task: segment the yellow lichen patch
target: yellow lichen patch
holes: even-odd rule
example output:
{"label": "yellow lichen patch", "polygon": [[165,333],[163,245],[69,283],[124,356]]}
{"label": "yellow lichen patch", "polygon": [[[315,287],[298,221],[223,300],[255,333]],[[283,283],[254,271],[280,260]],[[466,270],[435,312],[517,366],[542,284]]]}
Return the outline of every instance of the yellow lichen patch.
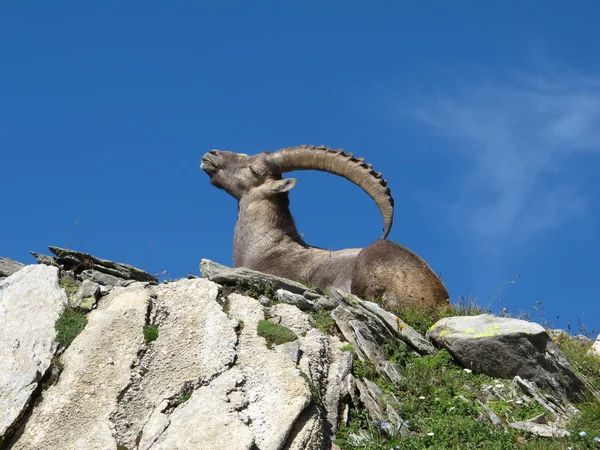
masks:
{"label": "yellow lichen patch", "polygon": [[441,321],[441,320],[431,326],[428,330],[428,331],[432,331],[437,328],[443,325],[444,325],[445,321]]}
{"label": "yellow lichen patch", "polygon": [[452,330],[450,329],[445,329],[439,332],[439,336],[440,338],[450,333],[451,333]]}
{"label": "yellow lichen patch", "polygon": [[473,338],[490,337],[502,335],[503,333],[499,331],[484,331],[484,332],[474,335]]}

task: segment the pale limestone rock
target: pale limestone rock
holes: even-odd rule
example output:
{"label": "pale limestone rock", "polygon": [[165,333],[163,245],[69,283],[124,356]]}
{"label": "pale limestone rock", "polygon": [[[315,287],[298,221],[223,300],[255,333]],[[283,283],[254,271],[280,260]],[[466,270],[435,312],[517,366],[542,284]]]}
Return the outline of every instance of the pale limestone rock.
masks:
{"label": "pale limestone rock", "polygon": [[544,424],[537,423],[532,421],[520,421],[508,423],[511,428],[526,431],[535,435],[551,438],[563,438],[567,437],[571,435],[571,433],[563,428],[554,423]]}
{"label": "pale limestone rock", "polygon": [[600,334],[599,334],[593,344],[590,350],[591,353],[596,355],[596,356],[600,357]]}
{"label": "pale limestone rock", "polygon": [[281,303],[269,308],[268,315],[272,317],[276,317],[280,319],[278,323],[290,329],[299,336],[304,336],[309,330],[313,329],[313,324],[314,322],[310,315],[304,313],[295,306]]}
{"label": "pale limestone rock", "polygon": [[196,387],[206,383],[231,367],[234,361],[237,338],[235,331],[237,323],[228,318],[216,300],[218,289],[217,285],[205,279],[180,280],[153,288],[156,307],[159,311],[158,325],[159,335],[142,358],[139,367],[123,395],[118,408],[112,418],[115,424],[117,440],[119,444],[132,449],[140,433],[144,436],[146,432],[143,427],[150,417],[163,412],[154,409],[166,399],[176,397],[187,386]]}
{"label": "pale limestone rock", "polygon": [[250,421],[250,428],[255,438],[256,446],[262,450],[278,450],[284,445],[294,424],[311,400],[309,387],[292,361],[284,355],[268,349],[265,340],[256,333],[258,322],[264,319],[263,309],[257,300],[237,294],[229,295],[230,307],[229,312],[234,319],[244,322],[244,328],[240,331],[236,364],[244,376],[243,390],[248,400],[248,405],[245,411]]}
{"label": "pale limestone rock", "polygon": [[240,415],[236,409],[239,405],[229,400],[232,394],[243,388],[243,374],[236,369],[232,369],[220,375],[207,386],[201,387],[194,392],[189,400],[177,408],[169,417],[170,424],[166,430],[154,444],[149,447],[145,442],[140,448],[156,450],[186,449],[205,450],[213,450],[223,448],[234,450],[249,450],[256,448],[254,435],[250,428],[243,422]]}
{"label": "pale limestone rock", "polygon": [[[141,288],[133,287],[125,290],[115,290],[88,317],[89,323],[61,357],[64,369],[57,384],[47,390],[40,405],[36,407],[24,430],[23,434],[12,448],[16,450],[27,449],[84,449],[88,450],[116,448],[117,444],[113,435],[114,429],[109,416],[116,407],[119,395],[130,381],[130,368],[136,360],[138,352],[144,345],[143,330],[150,297],[149,292]],[[37,266],[49,269],[54,269],[46,266]]]}
{"label": "pale limestone rock", "polygon": [[56,335],[55,324],[67,302],[66,294],[58,287],[58,271],[55,267],[32,265],[21,269],[0,282],[0,444],[2,439],[13,426],[28,404],[31,396],[39,382],[50,366],[56,347],[54,340]]}

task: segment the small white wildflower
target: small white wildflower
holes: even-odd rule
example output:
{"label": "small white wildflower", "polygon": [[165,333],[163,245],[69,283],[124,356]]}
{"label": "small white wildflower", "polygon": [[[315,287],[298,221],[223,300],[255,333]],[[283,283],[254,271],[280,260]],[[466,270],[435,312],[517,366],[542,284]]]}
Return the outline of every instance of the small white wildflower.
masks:
{"label": "small white wildflower", "polygon": [[381,425],[381,427],[385,429],[390,428],[391,425],[390,424],[386,422],[382,422]]}
{"label": "small white wildflower", "polygon": [[578,434],[582,437],[583,437],[587,436],[587,432],[583,431],[582,431]]}
{"label": "small white wildflower", "polygon": [[600,442],[600,437],[595,437],[594,440],[596,442]]}
{"label": "small white wildflower", "polygon": [[434,436],[434,433],[433,432],[429,432],[428,434],[427,432],[427,436]]}
{"label": "small white wildflower", "polygon": [[419,396],[418,399],[423,400],[425,399],[425,396]]}
{"label": "small white wildflower", "polygon": [[501,383],[499,383],[494,386],[499,389],[500,389],[505,387],[505,385]]}
{"label": "small white wildflower", "polygon": [[472,373],[472,370],[467,368],[464,368],[463,371],[465,371],[467,373]]}
{"label": "small white wildflower", "polygon": [[523,404],[523,400],[517,400],[515,403],[520,405]]}

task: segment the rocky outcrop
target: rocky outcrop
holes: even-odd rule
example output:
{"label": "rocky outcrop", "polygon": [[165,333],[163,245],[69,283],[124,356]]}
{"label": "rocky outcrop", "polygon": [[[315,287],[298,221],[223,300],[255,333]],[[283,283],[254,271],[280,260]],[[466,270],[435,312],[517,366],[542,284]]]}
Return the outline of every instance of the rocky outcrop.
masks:
{"label": "rocky outcrop", "polygon": [[535,323],[509,318],[499,317],[489,314],[474,316],[453,317],[442,319],[432,326],[426,335],[439,346],[446,348],[463,366],[477,373],[483,373],[492,377],[509,378],[519,376],[533,382],[556,395],[573,400],[579,399],[586,395],[598,393],[576,374],[562,353],[543,327]]}
{"label": "rocky outcrop", "polygon": [[0,445],[4,437],[11,434],[22,415],[26,412],[34,394],[39,388],[51,365],[57,346],[55,342],[56,333],[55,324],[67,302],[66,294],[58,287],[58,268],[39,265],[25,267],[0,282]]}
{"label": "rocky outcrop", "polygon": [[[353,377],[353,364],[361,364],[390,384],[402,384],[404,368],[387,359],[386,346],[392,344],[407,355],[435,355],[438,351],[430,341],[393,314],[378,305],[334,289],[326,295],[295,282],[243,269],[230,269],[203,259],[204,280],[193,277],[160,284],[138,269],[75,252],[53,248],[58,257],[45,257],[40,265],[24,267],[0,283],[0,361],[0,448],[25,449],[221,449],[311,450],[335,448],[335,432],[347,421],[350,409],[360,408],[381,425],[380,433],[411,438],[397,398],[371,380]],[[545,416],[505,424],[483,401],[478,404],[494,426],[509,426],[541,435],[566,436],[562,424],[578,411],[566,400],[589,388],[574,373],[554,343],[533,324],[490,316],[449,318],[439,322],[427,334],[438,346],[446,347],[466,369],[511,379],[510,394],[497,392],[503,400],[537,402],[546,412]],[[87,325],[66,349],[56,346],[55,322],[68,304],[67,310],[87,311]],[[269,341],[258,331],[260,323],[285,329],[295,340]]]}
{"label": "rocky outcrop", "polygon": [[[58,287],[60,267],[40,265],[25,268],[1,284],[15,288],[2,290],[2,306],[17,302],[8,292],[20,296],[34,284],[30,300],[36,311],[22,307],[19,314],[37,317],[41,308],[47,320],[43,365],[22,381],[20,391],[3,392],[2,415],[8,417],[2,435],[13,449],[68,448],[103,449],[107,448],[150,449],[190,448],[199,449],[231,448],[250,449],[329,449],[339,424],[342,400],[347,398],[352,359],[350,352],[341,352],[342,342],[313,328],[313,318],[296,306],[276,302],[266,305],[251,297],[235,293],[221,295],[220,286],[206,279],[181,280],[159,285],[132,280],[128,286],[102,286],[107,295],[97,299],[98,287],[90,281],[82,282],[70,302],[75,306],[72,299],[94,297],[99,303],[87,316],[88,324],[61,356],[55,356],[54,323],[67,303],[67,295]],[[271,347],[257,334],[258,323],[266,318],[294,331],[299,339],[290,343]],[[41,377],[48,369],[52,356],[63,369],[56,383],[42,390]],[[38,296],[49,300],[58,297],[52,314],[34,302]],[[155,329],[156,337],[148,340],[146,328]],[[34,390],[36,407],[27,409]],[[14,336],[23,318],[14,322]],[[6,367],[1,366],[0,375],[5,378]],[[74,275],[72,266],[63,273]],[[22,332],[32,338],[31,329]],[[291,293],[280,292],[286,299]],[[25,348],[37,347],[33,342]]]}

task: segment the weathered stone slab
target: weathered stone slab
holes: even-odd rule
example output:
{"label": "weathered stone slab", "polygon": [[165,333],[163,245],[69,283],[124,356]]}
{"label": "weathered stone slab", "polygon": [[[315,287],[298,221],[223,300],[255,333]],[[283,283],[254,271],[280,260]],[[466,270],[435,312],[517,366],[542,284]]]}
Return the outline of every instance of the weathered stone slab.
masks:
{"label": "weathered stone slab", "polygon": [[54,340],[56,335],[55,324],[67,302],[66,294],[58,287],[58,269],[53,267],[33,265],[22,269],[0,282],[0,445],[5,436],[10,432],[30,401],[32,394],[49,368],[56,349]]}
{"label": "weathered stone slab", "polygon": [[356,303],[352,307],[348,304],[341,304],[332,312],[332,316],[345,339],[352,345],[361,361],[368,361],[374,364],[378,372],[391,381],[398,382],[402,378],[398,370],[393,363],[388,361],[383,350],[383,345],[387,340],[394,339],[394,336],[385,324],[376,316]]}
{"label": "weathered stone slab", "polygon": [[136,281],[134,280],[126,280],[113,275],[108,274],[97,270],[89,269],[85,270],[79,274],[79,278],[92,281],[106,287],[110,289],[115,286],[126,287],[130,285]]}
{"label": "weathered stone slab", "polygon": [[50,251],[56,255],[58,263],[67,263],[76,268],[82,270],[93,269],[121,278],[130,280],[154,282],[159,281],[156,277],[142,270],[130,265],[101,259],[89,254],[80,252],[73,250],[50,246]]}
{"label": "weathered stone slab", "polygon": [[230,268],[203,258],[200,265],[200,271],[203,277],[220,284],[231,285],[250,285],[255,284],[271,286],[274,290],[281,289],[297,294],[304,295],[306,299],[317,298],[320,296],[318,292],[300,283],[280,277],[244,268]]}
{"label": "weathered stone slab", "polygon": [[57,266],[55,257],[47,255],[37,253],[33,251],[29,253],[32,254],[39,264],[43,264],[48,265]]}
{"label": "weathered stone slab", "polygon": [[305,298],[303,295],[297,294],[287,291],[283,289],[278,289],[276,292],[276,300],[280,302],[295,306],[299,309],[305,311],[310,311],[314,309],[314,302]]}
{"label": "weathered stone slab", "polygon": [[6,258],[0,256],[0,277],[7,277],[15,273],[25,267],[25,264]]}

